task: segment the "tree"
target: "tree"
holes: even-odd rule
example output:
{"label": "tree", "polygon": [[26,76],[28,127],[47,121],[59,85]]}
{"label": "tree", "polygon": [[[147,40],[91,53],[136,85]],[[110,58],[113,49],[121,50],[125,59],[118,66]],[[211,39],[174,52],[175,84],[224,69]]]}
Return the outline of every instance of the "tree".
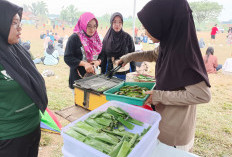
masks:
{"label": "tree", "polygon": [[81,14],[81,12],[78,12],[77,7],[76,9],[74,5],[70,5],[65,8],[62,8],[62,10],[60,14],[60,19],[64,21],[68,22],[68,23],[73,25],[76,24],[76,23],[78,19]]}
{"label": "tree", "polygon": [[204,22],[217,20],[217,19],[223,8],[223,6],[218,4],[217,2],[210,2],[206,0],[202,0],[204,1],[191,2],[189,3],[191,8],[193,12],[192,13],[195,21],[199,23],[198,24],[202,23],[204,20]]}
{"label": "tree", "polygon": [[47,4],[45,2],[41,1],[40,1],[36,3],[32,3],[30,7],[30,10],[35,17],[36,25],[39,23],[45,23],[45,22],[47,19],[48,11]]}
{"label": "tree", "polygon": [[25,4],[23,4],[23,11],[26,12],[30,11],[30,6]]}
{"label": "tree", "polygon": [[100,27],[105,27],[103,28],[108,27],[109,27],[110,23],[110,19],[111,15],[106,13],[106,14],[103,15],[99,17],[97,17],[98,23]]}
{"label": "tree", "polygon": [[45,3],[46,2],[40,1],[36,3],[32,3],[30,7],[31,12],[35,15],[33,16],[38,16],[41,15],[39,16],[48,15],[48,13],[47,4]]}

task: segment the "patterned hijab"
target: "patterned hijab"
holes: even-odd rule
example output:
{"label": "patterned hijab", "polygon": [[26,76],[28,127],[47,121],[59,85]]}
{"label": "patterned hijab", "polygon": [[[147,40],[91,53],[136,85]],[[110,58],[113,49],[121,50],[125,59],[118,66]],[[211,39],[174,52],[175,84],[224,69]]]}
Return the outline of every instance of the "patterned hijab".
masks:
{"label": "patterned hijab", "polygon": [[97,20],[93,14],[89,12],[84,12],[80,17],[73,31],[73,32],[78,34],[80,38],[82,44],[86,53],[87,60],[93,60],[93,55],[97,55],[101,52],[102,48],[102,43],[96,30],[93,36],[89,37],[86,33],[87,29],[87,24],[93,19],[95,19],[98,26],[98,22]]}

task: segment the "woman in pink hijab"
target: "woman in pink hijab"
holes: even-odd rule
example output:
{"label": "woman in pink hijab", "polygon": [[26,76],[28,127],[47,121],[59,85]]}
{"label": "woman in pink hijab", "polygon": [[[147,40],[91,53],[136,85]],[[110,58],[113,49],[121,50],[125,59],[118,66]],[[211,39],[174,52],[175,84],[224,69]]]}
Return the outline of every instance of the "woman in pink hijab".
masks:
{"label": "woman in pink hijab", "polygon": [[80,17],[73,31],[73,33],[69,38],[66,47],[64,56],[64,60],[66,64],[70,67],[69,86],[72,90],[74,88],[73,85],[74,81],[80,79],[87,73],[95,73],[94,67],[100,66],[101,60],[97,60],[98,56],[101,51],[102,47],[102,44],[98,35],[97,30],[98,26],[98,22],[94,15],[93,14],[89,12],[84,12]]}

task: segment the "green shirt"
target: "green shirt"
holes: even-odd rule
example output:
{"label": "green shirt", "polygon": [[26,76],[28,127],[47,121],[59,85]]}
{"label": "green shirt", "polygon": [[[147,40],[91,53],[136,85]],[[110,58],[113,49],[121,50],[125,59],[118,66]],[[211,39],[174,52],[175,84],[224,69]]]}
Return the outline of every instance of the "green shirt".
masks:
{"label": "green shirt", "polygon": [[10,139],[23,136],[30,133],[35,130],[38,126],[40,122],[40,116],[38,107],[35,104],[32,100],[25,92],[21,86],[14,80],[9,76],[3,66],[0,63],[0,140],[9,139]]}

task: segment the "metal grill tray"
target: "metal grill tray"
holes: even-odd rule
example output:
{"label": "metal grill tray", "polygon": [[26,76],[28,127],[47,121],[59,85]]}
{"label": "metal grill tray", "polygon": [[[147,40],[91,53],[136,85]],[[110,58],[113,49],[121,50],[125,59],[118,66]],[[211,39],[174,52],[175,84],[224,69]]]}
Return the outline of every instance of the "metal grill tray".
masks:
{"label": "metal grill tray", "polygon": [[[99,74],[101,75],[96,75],[81,79],[74,81],[74,86],[80,88],[90,90],[97,92],[102,93],[107,90],[117,85],[122,82],[123,82],[123,80],[116,78],[113,77],[110,79],[103,74]],[[104,86],[105,90],[101,91],[98,91],[99,88],[103,88]]]}

